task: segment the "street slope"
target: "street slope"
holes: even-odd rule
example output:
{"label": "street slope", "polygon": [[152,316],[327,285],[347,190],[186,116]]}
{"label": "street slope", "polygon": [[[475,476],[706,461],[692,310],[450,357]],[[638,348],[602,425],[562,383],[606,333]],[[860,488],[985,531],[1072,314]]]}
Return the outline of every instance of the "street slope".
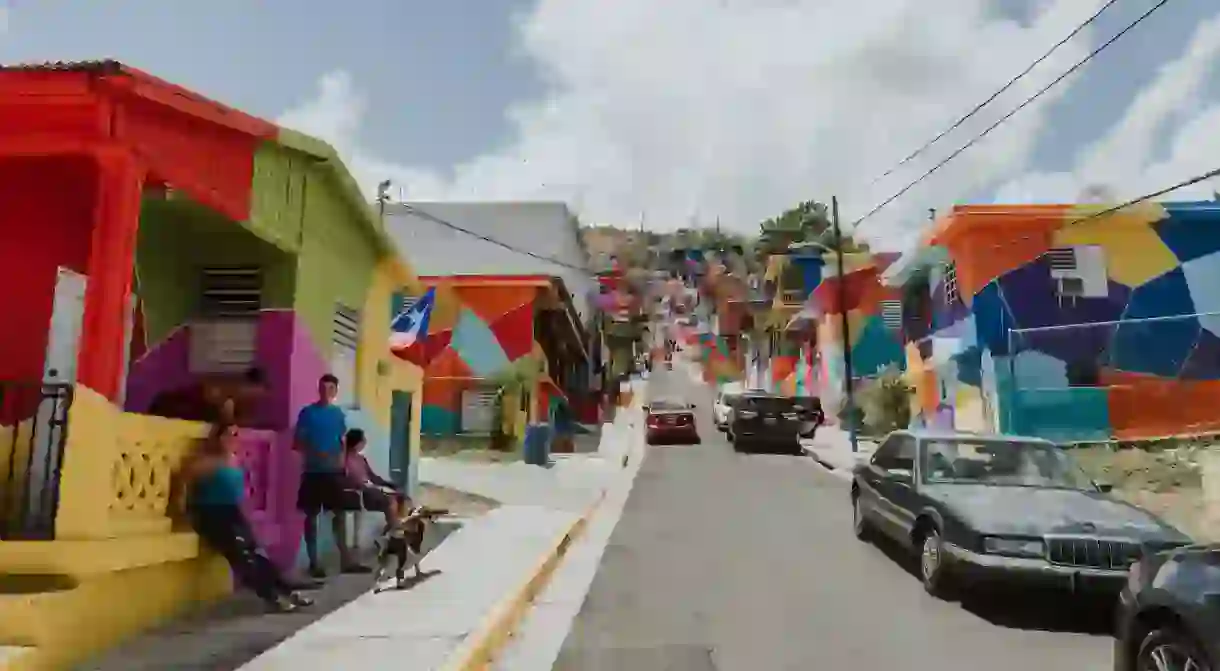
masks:
{"label": "street slope", "polygon": [[847,486],[804,457],[735,454],[710,423],[711,393],[685,372],[654,372],[650,395],[681,396],[697,402],[704,443],[696,447],[651,447],[593,582],[554,667],[559,671],[660,670],[782,671],[844,668],[862,671],[906,669],[1017,671],[1091,671],[1111,668],[1111,641],[1106,635],[1107,615],[1067,599],[998,595],[980,596],[966,606],[930,598],[902,563],[874,545],[857,542],[851,531]]}

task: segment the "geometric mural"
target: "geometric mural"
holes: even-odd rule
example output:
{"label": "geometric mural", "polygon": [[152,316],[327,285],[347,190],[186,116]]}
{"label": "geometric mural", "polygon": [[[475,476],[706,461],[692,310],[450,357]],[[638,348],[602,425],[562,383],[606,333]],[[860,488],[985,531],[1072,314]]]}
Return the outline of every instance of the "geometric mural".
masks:
{"label": "geometric mural", "polygon": [[[925,341],[907,351],[924,374],[923,383],[944,387],[973,386],[973,400],[983,397],[981,362],[985,351],[994,365],[994,404],[999,404],[989,428],[1041,435],[1064,441],[1155,437],[1220,429],[1214,408],[1220,400],[1220,215],[1214,202],[1145,204],[1124,212],[1079,222],[1087,206],[958,206],[924,243],[940,249],[954,272],[950,283],[945,265],[921,269],[930,282],[930,306]],[[1064,260],[1054,268],[1049,251],[1071,249],[1077,262],[1086,256],[1098,259],[1068,273],[1092,272],[1091,290],[1063,293]],[[935,339],[950,334],[960,342],[957,351],[937,356]],[[958,365],[951,380],[945,374],[948,359]],[[920,394],[930,402],[933,395],[952,402],[954,394]],[[970,343],[960,346],[964,331],[972,331]],[[952,300],[945,294],[953,287],[959,296]],[[911,282],[918,271],[896,281]]]}

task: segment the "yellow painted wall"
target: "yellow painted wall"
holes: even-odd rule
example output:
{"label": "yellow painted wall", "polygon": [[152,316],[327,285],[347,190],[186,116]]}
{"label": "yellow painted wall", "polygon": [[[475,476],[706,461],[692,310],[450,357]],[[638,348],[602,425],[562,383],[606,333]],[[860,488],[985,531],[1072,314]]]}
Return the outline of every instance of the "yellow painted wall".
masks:
{"label": "yellow painted wall", "polygon": [[390,422],[392,395],[394,391],[404,391],[413,393],[411,448],[411,461],[416,464],[420,454],[420,428],[423,397],[423,369],[396,357],[389,350],[391,297],[398,291],[417,292],[420,287],[418,278],[399,259],[387,258],[380,262],[374,273],[363,310],[361,341],[357,357],[359,397],[367,407],[370,414],[379,425],[388,429]]}
{"label": "yellow painted wall", "polygon": [[60,588],[21,594],[0,594],[0,645],[29,646],[19,669],[66,669],[129,636],[231,592],[232,580],[224,559],[201,550],[197,536],[174,528],[167,511],[172,473],[207,428],[200,424],[121,412],[104,397],[79,385],[69,412],[69,431],[62,469],[60,504],[56,520],[56,541],[8,541],[0,543],[0,575],[15,576],[60,576]]}

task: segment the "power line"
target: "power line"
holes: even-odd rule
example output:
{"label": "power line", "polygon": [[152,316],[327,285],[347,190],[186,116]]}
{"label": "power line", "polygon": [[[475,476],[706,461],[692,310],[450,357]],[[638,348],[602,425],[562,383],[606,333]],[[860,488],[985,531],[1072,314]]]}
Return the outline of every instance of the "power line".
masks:
{"label": "power line", "polygon": [[1187,179],[1170,186],[1111,207],[1106,209],[1072,221],[1067,225],[1072,225],[1099,218],[1114,213],[1131,206],[1154,199],[1180,189],[1220,176],[1220,167]]}
{"label": "power line", "polygon": [[[1111,215],[1130,207],[1168,194],[1183,188],[1197,184],[1220,176],[1220,168],[1216,168],[1157,190],[1106,208],[1101,210],[1067,220],[1060,230]],[[1022,235],[1014,238],[1005,238],[1000,242],[987,247],[976,246],[972,248],[975,252],[981,251],[1000,250],[1011,246],[1014,242],[1035,240],[1035,235]],[[1217,209],[1220,209],[1220,201],[1217,201]],[[1013,213],[1019,213],[1019,209],[1014,209]]]}
{"label": "power line", "polygon": [[852,223],[852,229],[901,197],[993,131],[1082,67],[1137,26],[1154,13],[1168,3],[1169,0],[1160,0],[1111,38],[1097,47],[1086,56],[1045,86],[951,154],[893,195],[883,201]]}
{"label": "power line", "polygon": [[592,277],[597,277],[596,273],[586,267],[581,267],[551,256],[539,254],[510,244],[501,240],[488,236],[450,222],[425,211],[405,203],[398,203],[399,207],[405,212],[446,228],[475,238],[504,249],[508,251],[528,256],[532,258],[586,274]]}
{"label": "power line", "polygon": [[920,147],[903,158],[895,165],[871,181],[871,185],[889,176],[922,154],[936,143],[958,128],[989,104],[993,102],[1051,56],[1059,49],[1093,23],[1119,0],[1110,0],[1083,22],[1077,25],[1073,30],[1000,88],[944,130]]}

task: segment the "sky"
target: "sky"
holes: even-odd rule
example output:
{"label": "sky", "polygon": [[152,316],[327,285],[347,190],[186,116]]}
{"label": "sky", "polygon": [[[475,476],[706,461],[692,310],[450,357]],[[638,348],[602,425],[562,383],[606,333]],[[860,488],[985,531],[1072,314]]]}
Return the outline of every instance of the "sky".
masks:
{"label": "sky", "polygon": [[[872,216],[859,220],[1131,22],[1157,0],[1118,0],[1101,18],[969,122],[884,179],[876,179],[1003,85],[1104,4],[1103,0],[472,0],[261,0],[155,3],[138,0],[0,0],[0,63],[114,58],[247,111],[331,142],[366,190],[387,177],[405,200],[565,200],[589,223],[639,225],[658,230],[716,222],[743,233],[801,200],[839,198],[844,222],[881,249],[899,249],[916,239],[933,210],[971,202],[1071,202],[1085,197],[1126,198],[1156,190],[1220,165],[1220,6],[1213,0],[1170,0],[1130,33],[1003,125]],[[1210,198],[1219,184],[1203,184],[1175,193],[1173,199]]]}

